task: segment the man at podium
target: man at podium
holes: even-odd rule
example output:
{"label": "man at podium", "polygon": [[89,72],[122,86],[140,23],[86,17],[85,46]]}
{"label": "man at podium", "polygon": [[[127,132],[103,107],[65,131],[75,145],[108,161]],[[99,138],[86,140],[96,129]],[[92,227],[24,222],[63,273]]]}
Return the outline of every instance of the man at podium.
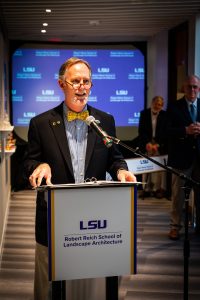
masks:
{"label": "man at podium", "polygon": [[[96,125],[99,121],[104,133],[105,131],[110,136],[116,136],[114,117],[87,104],[88,98],[92,87],[91,74],[91,68],[87,61],[78,58],[72,57],[62,64],[59,71],[59,76],[58,83],[64,94],[64,101],[58,106],[33,118],[30,122],[28,137],[28,145],[27,156],[25,162],[25,171],[30,183],[34,188],[44,184],[80,183],[89,178],[95,177],[98,180],[106,180],[106,171],[110,174],[113,180],[136,182],[136,178],[128,169],[127,165],[120,152],[117,145],[113,144],[103,136],[97,135],[93,128],[89,127],[85,120],[92,115]],[[37,196],[36,215],[36,237],[35,272],[34,294],[35,300],[45,300],[49,298],[50,285],[48,278],[48,269],[47,248],[48,244],[47,235],[47,204],[44,198],[44,192],[38,192]]]}

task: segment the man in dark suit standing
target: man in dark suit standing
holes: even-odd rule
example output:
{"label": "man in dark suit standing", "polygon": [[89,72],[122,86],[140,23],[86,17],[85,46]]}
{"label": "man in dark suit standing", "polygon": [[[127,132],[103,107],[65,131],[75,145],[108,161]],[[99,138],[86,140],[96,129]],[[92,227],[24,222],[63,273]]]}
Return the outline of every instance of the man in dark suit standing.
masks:
{"label": "man in dark suit standing", "polygon": [[[146,153],[151,156],[163,155],[167,153],[167,141],[165,133],[166,127],[166,111],[163,110],[164,105],[164,101],[163,97],[159,96],[154,96],[151,102],[151,107],[143,110],[140,114],[138,133],[139,143],[139,147],[142,152]],[[161,198],[165,196],[166,182],[166,176],[165,171],[150,173],[144,173],[142,181],[147,183],[145,187],[143,192],[143,196],[147,196],[153,193],[157,198]]]}
{"label": "man in dark suit standing", "polygon": [[[47,184],[76,183],[84,182],[84,179],[94,177],[98,180],[105,180],[108,171],[114,180],[127,181],[136,181],[135,175],[128,171],[127,165],[120,152],[117,145],[113,145],[109,149],[105,146],[102,140],[84,121],[88,114],[99,120],[103,129],[111,136],[115,136],[115,125],[114,118],[110,115],[87,105],[88,97],[92,86],[91,75],[91,68],[87,61],[77,58],[70,58],[60,67],[58,83],[64,93],[65,97],[64,102],[52,109],[33,118],[30,123],[28,137],[28,152],[25,167],[26,173],[32,186],[36,187],[41,185],[41,183]],[[35,286],[34,291],[35,300],[46,300],[48,296],[49,285],[47,273],[48,262],[47,257],[47,205],[42,192],[38,192],[37,196],[36,215],[36,247],[35,270]]]}
{"label": "man in dark suit standing", "polygon": [[[168,159],[168,165],[180,172],[194,179],[195,181],[200,182],[200,99],[197,97],[200,90],[200,80],[196,75],[191,75],[186,78],[183,85],[184,97],[171,104],[168,109],[168,118],[169,122],[168,133],[169,138]],[[184,191],[181,187],[186,183],[176,175],[172,175],[172,202],[170,231],[168,237],[174,241],[180,238],[181,221],[185,196]],[[197,186],[193,186],[194,194],[194,201],[196,208],[196,232],[200,233],[200,188]]]}

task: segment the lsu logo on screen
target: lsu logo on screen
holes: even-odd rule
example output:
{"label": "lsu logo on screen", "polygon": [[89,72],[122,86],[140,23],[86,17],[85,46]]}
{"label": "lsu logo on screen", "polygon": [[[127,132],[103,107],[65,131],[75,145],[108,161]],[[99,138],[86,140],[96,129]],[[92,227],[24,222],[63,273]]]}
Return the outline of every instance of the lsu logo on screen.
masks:
{"label": "lsu logo on screen", "polygon": [[42,90],[42,95],[54,95],[54,90]]}
{"label": "lsu logo on screen", "polygon": [[35,72],[36,68],[34,67],[23,67],[23,72]]}
{"label": "lsu logo on screen", "polygon": [[103,229],[107,228],[107,220],[95,220],[83,221],[84,220],[80,221],[80,230],[84,230],[99,229]]}
{"label": "lsu logo on screen", "polygon": [[128,95],[128,90],[116,90],[116,95]]}
{"label": "lsu logo on screen", "polygon": [[98,68],[98,73],[109,73],[110,71],[110,69],[105,67],[100,67],[102,68]]}

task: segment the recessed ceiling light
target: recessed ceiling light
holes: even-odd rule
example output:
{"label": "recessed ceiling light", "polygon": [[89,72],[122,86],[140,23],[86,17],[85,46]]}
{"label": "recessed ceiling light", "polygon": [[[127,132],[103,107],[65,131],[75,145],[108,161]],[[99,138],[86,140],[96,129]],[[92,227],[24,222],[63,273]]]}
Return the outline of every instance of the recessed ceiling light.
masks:
{"label": "recessed ceiling light", "polygon": [[46,33],[46,30],[44,29],[41,30],[42,33]]}
{"label": "recessed ceiling light", "polygon": [[47,14],[48,13],[51,13],[51,9],[46,9]]}
{"label": "recessed ceiling light", "polygon": [[98,20],[90,20],[89,23],[89,25],[93,26],[97,26],[100,25],[100,21]]}
{"label": "recessed ceiling light", "polygon": [[48,23],[43,23],[43,26],[48,26]]}

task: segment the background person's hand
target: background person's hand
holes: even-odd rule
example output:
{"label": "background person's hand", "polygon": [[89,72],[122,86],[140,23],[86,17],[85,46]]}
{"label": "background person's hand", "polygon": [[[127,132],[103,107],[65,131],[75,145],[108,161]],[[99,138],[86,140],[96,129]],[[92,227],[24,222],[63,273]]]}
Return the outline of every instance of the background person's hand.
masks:
{"label": "background person's hand", "polygon": [[187,127],[186,128],[186,133],[189,135],[199,135],[200,133],[200,123],[198,122],[194,122],[196,123],[192,123]]}

